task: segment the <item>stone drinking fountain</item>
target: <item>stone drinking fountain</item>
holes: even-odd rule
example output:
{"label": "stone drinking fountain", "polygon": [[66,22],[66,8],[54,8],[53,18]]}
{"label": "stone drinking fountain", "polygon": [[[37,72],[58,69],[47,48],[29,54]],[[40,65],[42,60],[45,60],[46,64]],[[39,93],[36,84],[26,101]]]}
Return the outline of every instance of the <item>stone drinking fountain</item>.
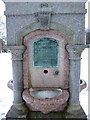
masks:
{"label": "stone drinking fountain", "polygon": [[[30,118],[34,115],[37,119],[40,114],[44,118],[47,116],[56,118],[87,118],[80,104],[79,99],[80,88],[81,88],[82,90],[83,86],[80,87],[80,67],[81,54],[83,50],[88,46],[85,43],[85,12],[86,14],[85,5],[85,1],[83,0],[79,2],[52,2],[46,3],[36,2],[21,2],[23,3],[15,2],[8,2],[4,1],[6,6],[6,10],[5,12],[7,23],[6,22],[7,28],[7,46],[2,46],[2,49],[10,49],[12,56],[13,80],[10,84],[9,80],[8,86],[12,88],[14,97],[13,104],[6,116],[7,119],[22,118]],[[58,113],[58,117],[57,116]]]}

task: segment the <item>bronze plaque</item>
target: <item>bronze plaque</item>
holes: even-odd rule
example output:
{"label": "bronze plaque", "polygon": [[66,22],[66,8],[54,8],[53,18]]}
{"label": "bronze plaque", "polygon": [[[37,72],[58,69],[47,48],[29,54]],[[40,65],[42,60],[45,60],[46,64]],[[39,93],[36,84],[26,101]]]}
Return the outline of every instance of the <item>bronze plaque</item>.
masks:
{"label": "bronze plaque", "polygon": [[54,39],[50,38],[43,38],[36,40],[33,44],[33,66],[36,67],[57,67],[58,65],[58,41]]}

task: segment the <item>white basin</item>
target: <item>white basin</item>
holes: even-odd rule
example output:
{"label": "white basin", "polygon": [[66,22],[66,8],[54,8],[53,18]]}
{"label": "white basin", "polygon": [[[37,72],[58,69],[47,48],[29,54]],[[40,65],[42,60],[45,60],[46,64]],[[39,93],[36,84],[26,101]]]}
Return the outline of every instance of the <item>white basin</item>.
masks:
{"label": "white basin", "polygon": [[38,98],[53,98],[58,96],[62,94],[62,90],[61,89],[51,90],[38,90],[30,89],[29,91],[31,95],[32,96]]}

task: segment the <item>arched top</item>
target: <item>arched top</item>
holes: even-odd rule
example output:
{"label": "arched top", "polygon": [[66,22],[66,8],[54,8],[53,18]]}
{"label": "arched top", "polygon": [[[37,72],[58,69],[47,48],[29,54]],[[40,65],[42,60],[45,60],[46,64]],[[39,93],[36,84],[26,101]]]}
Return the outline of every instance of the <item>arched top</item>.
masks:
{"label": "arched top", "polygon": [[[54,30],[58,32],[59,33],[60,33],[66,37],[67,39],[68,37],[68,43],[71,44],[74,42],[74,33],[71,29],[66,26],[65,25],[53,22],[51,24],[50,30]],[[16,38],[16,44],[18,45],[22,45],[23,43],[23,38],[27,35],[32,32],[40,29],[39,26],[39,24],[35,22],[36,23],[33,23],[23,28],[18,32],[17,31]]]}

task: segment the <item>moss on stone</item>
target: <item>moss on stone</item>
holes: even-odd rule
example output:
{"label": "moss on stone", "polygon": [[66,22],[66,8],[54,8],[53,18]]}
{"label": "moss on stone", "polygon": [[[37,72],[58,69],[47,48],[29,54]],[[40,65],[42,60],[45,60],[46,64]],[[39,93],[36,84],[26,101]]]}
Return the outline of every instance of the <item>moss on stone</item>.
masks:
{"label": "moss on stone", "polygon": [[[23,28],[19,31],[16,33],[16,44],[20,45],[24,42],[22,42],[24,36],[25,36],[31,32],[35,31],[36,30],[41,29],[38,27],[40,27],[37,22],[35,22]],[[66,26],[65,25],[54,22],[51,23],[51,28],[49,29],[52,29],[62,33],[62,34],[66,35],[67,38],[69,38],[69,42],[68,40],[69,44],[72,44],[74,41],[74,33],[75,35],[74,31],[73,31],[69,28]]]}
{"label": "moss on stone", "polygon": [[68,40],[69,44],[74,42],[74,31],[73,31],[69,28],[66,26],[65,25],[53,22],[52,24],[54,25],[52,25],[54,29],[63,34],[66,35],[67,38],[69,38],[69,42]]}
{"label": "moss on stone", "polygon": [[30,68],[28,66],[28,88],[32,88],[32,83],[31,79]]}
{"label": "moss on stone", "polygon": [[53,112],[46,114],[41,113],[43,112],[37,112],[33,111],[35,112],[30,111],[29,115],[28,113],[28,118],[65,118],[65,111],[61,112]]}

